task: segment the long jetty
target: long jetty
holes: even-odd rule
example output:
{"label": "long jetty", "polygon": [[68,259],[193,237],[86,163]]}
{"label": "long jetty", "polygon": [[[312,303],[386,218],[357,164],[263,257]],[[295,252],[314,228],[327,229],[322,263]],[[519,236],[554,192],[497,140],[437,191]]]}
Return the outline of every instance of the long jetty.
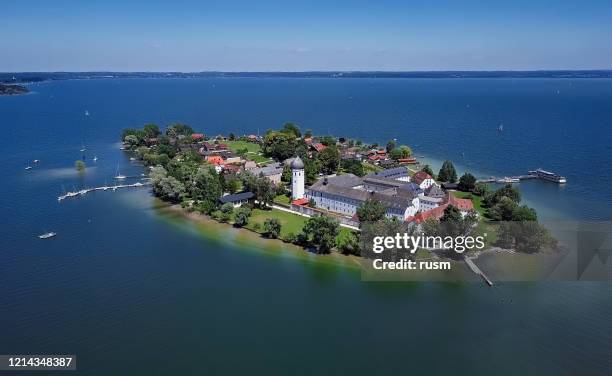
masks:
{"label": "long jetty", "polygon": [[103,186],[83,189],[78,191],[68,192],[64,195],[58,196],[57,200],[62,201],[66,199],[71,198],[82,196],[90,192],[97,191],[105,191],[110,190],[114,191],[122,188],[143,187],[148,186],[152,183],[148,182],[138,182],[131,184],[123,184],[107,186]]}
{"label": "long jetty", "polygon": [[465,262],[468,266],[475,274],[480,276],[488,286],[493,286],[493,282],[486,276],[484,272],[482,272],[479,268],[469,257],[465,256],[464,255],[464,260]]}
{"label": "long jetty", "polygon": [[484,179],[480,179],[476,181],[478,182],[487,183],[493,183],[506,179],[512,179],[512,180],[516,179],[521,180],[536,179],[540,178],[536,175],[532,174],[526,174],[524,175],[509,176],[502,178],[492,177]]}

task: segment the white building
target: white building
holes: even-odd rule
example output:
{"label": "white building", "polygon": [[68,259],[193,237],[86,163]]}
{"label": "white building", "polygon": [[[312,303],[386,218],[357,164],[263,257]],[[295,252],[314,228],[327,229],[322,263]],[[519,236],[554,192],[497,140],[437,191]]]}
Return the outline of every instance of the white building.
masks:
{"label": "white building", "polygon": [[298,156],[291,161],[290,166],[292,173],[292,200],[296,200],[304,198],[304,163]]}
{"label": "white building", "polygon": [[433,178],[427,173],[423,171],[420,171],[416,173],[410,178],[410,182],[417,184],[420,188],[424,190],[436,184]]}

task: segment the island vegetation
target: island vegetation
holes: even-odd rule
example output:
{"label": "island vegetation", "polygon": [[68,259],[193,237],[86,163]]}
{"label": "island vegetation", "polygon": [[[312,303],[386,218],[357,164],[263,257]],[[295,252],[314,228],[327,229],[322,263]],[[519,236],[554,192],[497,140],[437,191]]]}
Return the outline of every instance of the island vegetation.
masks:
{"label": "island vegetation", "polygon": [[[140,128],[125,129],[121,136],[125,148],[149,167],[153,192],[161,199],[191,212],[198,212],[220,222],[259,233],[263,237],[280,240],[298,245],[321,255],[336,251],[346,255],[365,255],[373,237],[386,233],[419,231],[432,235],[463,235],[488,233],[487,244],[529,253],[556,246],[555,242],[546,229],[538,223],[536,211],[521,203],[520,191],[509,184],[494,190],[467,172],[458,178],[452,161],[445,161],[436,176],[428,165],[419,165],[412,156],[412,150],[391,140],[383,147],[353,139],[327,135],[315,136],[309,130],[302,132],[297,124],[287,123],[277,130],[270,129],[263,136],[234,134],[211,136],[196,132],[190,125],[174,123],[162,131],[156,124],[147,124]],[[304,216],[294,210],[290,193],[292,174],[288,161],[296,157],[303,161],[305,182],[309,186],[328,177],[349,174],[360,177],[400,166],[407,168],[411,175],[422,173],[443,184],[452,184],[454,189],[448,189],[448,197],[470,201],[473,207],[463,211],[455,205],[447,204],[439,216],[422,220],[402,220],[388,215],[386,207],[377,199],[367,199],[357,210],[353,221],[359,221],[357,226],[346,225],[339,216],[318,207],[311,197],[303,206],[316,211],[316,215]],[[227,201],[228,197],[240,201]],[[271,171],[276,175],[265,175]]]}
{"label": "island vegetation", "polygon": [[28,88],[24,86],[15,84],[4,84],[0,83],[0,96],[16,95],[25,94],[29,92]]}

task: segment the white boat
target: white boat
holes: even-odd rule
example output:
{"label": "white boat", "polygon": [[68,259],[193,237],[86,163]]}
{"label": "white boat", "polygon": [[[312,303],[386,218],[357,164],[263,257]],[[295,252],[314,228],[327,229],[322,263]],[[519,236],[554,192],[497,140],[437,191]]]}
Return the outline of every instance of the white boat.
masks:
{"label": "white boat", "polygon": [[499,132],[503,132],[504,128],[503,129],[503,124],[501,124],[500,126],[499,124],[498,130]]}
{"label": "white boat", "polygon": [[539,169],[531,171],[529,171],[529,173],[541,179],[554,182],[561,184],[563,184],[567,182],[566,178],[555,173],[543,170],[544,169],[539,168]]}
{"label": "white boat", "polygon": [[25,167],[25,170],[31,170],[32,168],[32,166],[29,166]]}
{"label": "white boat", "polygon": [[134,157],[130,157],[130,161],[136,161],[136,158]]}
{"label": "white boat", "polygon": [[38,236],[40,239],[46,239],[54,237],[58,234],[54,232],[48,232],[43,234],[42,234]]}
{"label": "white boat", "polygon": [[98,157],[96,156],[94,156],[93,160],[95,163],[98,159]]}
{"label": "white boat", "polygon": [[32,161],[34,162],[32,163],[38,163],[41,161],[37,159],[36,159]]}
{"label": "white boat", "polygon": [[85,111],[85,116],[89,116],[90,114],[88,110]]}
{"label": "white boat", "polygon": [[503,177],[505,178],[499,179],[496,181],[497,183],[506,184],[519,183],[521,179],[515,178]]}

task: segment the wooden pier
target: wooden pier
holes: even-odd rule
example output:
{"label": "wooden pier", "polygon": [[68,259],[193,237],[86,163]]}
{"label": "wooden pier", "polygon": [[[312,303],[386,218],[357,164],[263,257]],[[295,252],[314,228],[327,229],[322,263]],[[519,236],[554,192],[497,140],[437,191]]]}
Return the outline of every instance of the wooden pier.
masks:
{"label": "wooden pier", "polygon": [[66,199],[71,198],[82,196],[90,192],[97,191],[105,191],[110,190],[114,191],[122,188],[143,187],[148,186],[152,183],[148,182],[138,182],[131,184],[124,184],[108,186],[103,186],[91,188],[88,188],[73,192],[68,192],[64,195],[58,196],[57,200],[61,202]]}
{"label": "wooden pier", "polygon": [[468,266],[475,274],[480,276],[488,286],[493,286],[493,282],[487,277],[469,257],[465,256],[464,255],[464,260],[465,262]]}
{"label": "wooden pier", "polygon": [[508,176],[503,178],[493,177],[482,179],[477,180],[477,182],[488,183],[499,183],[501,180],[506,179],[516,180],[516,179],[520,180],[537,179],[538,179],[538,176],[530,174],[524,174],[526,175]]}

